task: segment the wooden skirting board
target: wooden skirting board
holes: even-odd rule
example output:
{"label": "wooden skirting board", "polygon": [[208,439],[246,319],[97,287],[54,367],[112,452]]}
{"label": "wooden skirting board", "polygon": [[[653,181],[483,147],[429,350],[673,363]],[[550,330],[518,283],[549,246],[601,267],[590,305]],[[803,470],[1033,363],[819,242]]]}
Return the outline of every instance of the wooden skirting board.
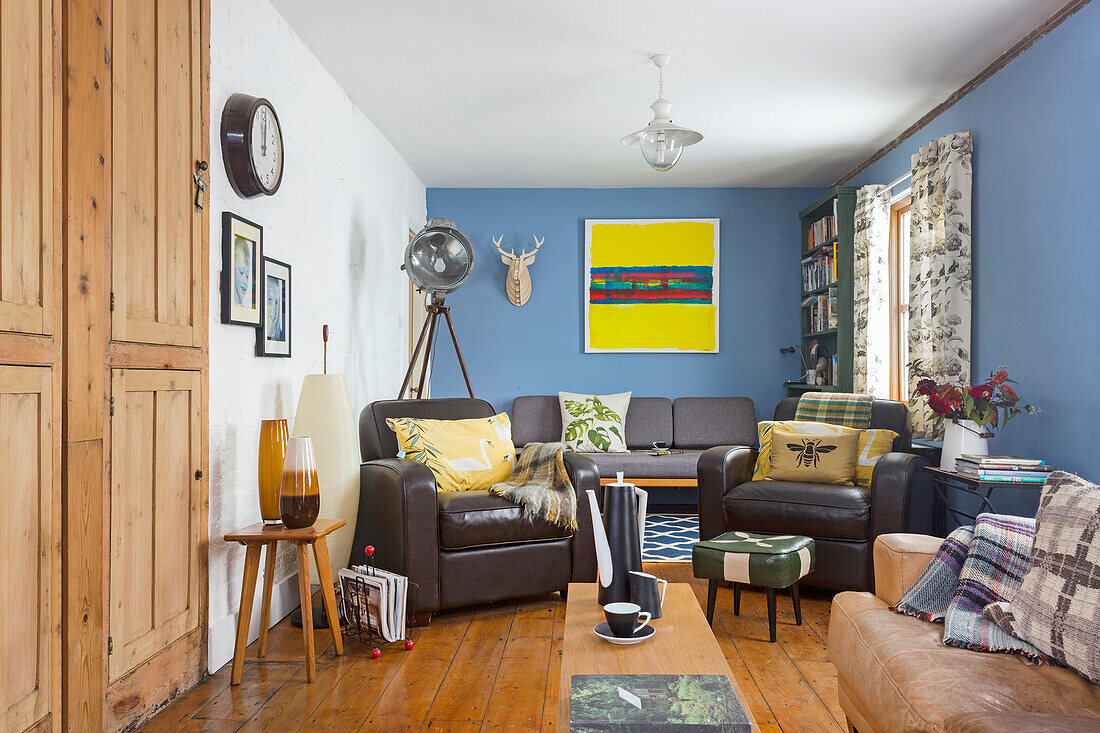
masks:
{"label": "wooden skirting board", "polygon": [[[698,480],[694,478],[628,478],[624,478],[625,482],[638,486],[665,487],[698,487]],[[613,483],[618,479],[612,477],[601,477],[600,481],[601,486]]]}

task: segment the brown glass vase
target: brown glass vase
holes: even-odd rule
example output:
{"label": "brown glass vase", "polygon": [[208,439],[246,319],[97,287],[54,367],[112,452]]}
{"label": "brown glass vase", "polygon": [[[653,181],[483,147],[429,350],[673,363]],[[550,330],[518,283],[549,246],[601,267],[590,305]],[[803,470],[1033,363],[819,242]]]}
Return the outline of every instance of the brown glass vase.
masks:
{"label": "brown glass vase", "polygon": [[313,525],[319,514],[320,500],[315,459],[311,439],[307,437],[289,437],[283,468],[279,498],[279,512],[284,525],[290,529],[306,528]]}
{"label": "brown glass vase", "polygon": [[264,524],[277,525],[282,523],[279,504],[283,468],[289,435],[287,419],[262,420],[260,432],[258,468],[258,481],[260,513]]}

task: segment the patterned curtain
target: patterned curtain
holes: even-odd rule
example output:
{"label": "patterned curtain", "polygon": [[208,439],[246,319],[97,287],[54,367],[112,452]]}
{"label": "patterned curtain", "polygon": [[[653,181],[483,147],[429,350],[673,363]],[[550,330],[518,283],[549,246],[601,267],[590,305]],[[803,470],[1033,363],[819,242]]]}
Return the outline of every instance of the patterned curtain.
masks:
{"label": "patterned curtain", "polygon": [[[972,237],[971,210],[972,174],[972,144],[970,131],[951,134],[931,142],[912,157],[912,191],[909,289],[910,293],[908,344],[912,370],[937,380],[970,382],[971,358]],[[909,379],[910,411],[914,438],[935,439],[942,438],[942,428],[937,434],[932,413],[925,400],[916,395],[917,379]]]}
{"label": "patterned curtain", "polygon": [[859,188],[856,198],[854,221],[854,341],[853,392],[860,394],[868,394],[883,398],[889,398],[890,319],[889,308],[889,278],[888,265],[890,204],[891,190],[881,185],[870,185]]}

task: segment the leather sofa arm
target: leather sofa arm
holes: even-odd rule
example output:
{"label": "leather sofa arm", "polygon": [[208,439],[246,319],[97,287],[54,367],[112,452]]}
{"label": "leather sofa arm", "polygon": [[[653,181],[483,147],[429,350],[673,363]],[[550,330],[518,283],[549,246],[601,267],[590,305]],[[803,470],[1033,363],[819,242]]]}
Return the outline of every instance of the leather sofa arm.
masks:
{"label": "leather sofa arm", "polygon": [[943,730],[952,733],[1000,733],[1004,731],[1013,731],[1013,733],[1088,733],[1100,730],[1100,718],[1095,717],[1013,711],[982,711],[952,715],[943,721]]}
{"label": "leather sofa arm", "polygon": [[733,487],[750,481],[755,464],[757,453],[753,448],[742,446],[716,446],[701,453],[697,466],[699,519],[700,540],[710,539],[726,531],[724,516],[722,506],[722,498]]}
{"label": "leather sofa arm", "polygon": [[374,559],[379,567],[405,575],[418,586],[415,613],[439,610],[439,539],[437,485],[434,475],[426,465],[411,460],[382,459],[362,463],[358,514],[350,564],[366,563],[365,547],[372,544],[375,549]]}
{"label": "leather sofa arm", "polygon": [[920,534],[892,533],[880,535],[875,541],[873,548],[873,563],[875,579],[875,595],[889,605],[893,606],[923,573],[943,542],[942,539]]}
{"label": "leather sofa arm", "polygon": [[572,539],[572,569],[571,582],[596,582],[597,570],[592,522],[588,499],[586,491],[591,489],[595,492],[598,502],[602,503],[602,493],[598,468],[590,458],[567,450],[562,456],[568,475],[576,493],[576,514],[577,526]]}
{"label": "leather sofa arm", "polygon": [[[880,457],[874,467],[870,489],[870,516],[869,539],[873,542],[875,538],[883,534],[904,532],[908,527],[909,500],[912,489],[922,468],[927,465],[927,460],[920,456],[908,453],[892,452]],[[868,579],[869,587],[874,590],[874,570],[872,557],[871,575]]]}

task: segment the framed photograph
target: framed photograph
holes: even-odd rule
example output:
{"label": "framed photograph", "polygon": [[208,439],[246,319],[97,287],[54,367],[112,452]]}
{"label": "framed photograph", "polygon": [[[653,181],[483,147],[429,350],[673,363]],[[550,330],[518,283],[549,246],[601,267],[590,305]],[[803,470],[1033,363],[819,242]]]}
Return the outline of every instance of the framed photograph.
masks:
{"label": "framed photograph", "polygon": [[585,220],[584,310],[585,314],[585,353],[618,352],[719,353],[719,219],[650,220]]}
{"label": "framed photograph", "polygon": [[229,212],[222,212],[222,269],[221,274],[222,322],[257,327],[261,326],[262,306],[262,276],[263,262],[262,227]]}
{"label": "framed photograph", "polygon": [[257,343],[256,352],[258,356],[291,357],[291,334],[292,322],[291,299],[291,269],[290,264],[264,257],[263,269],[262,325],[257,331]]}

